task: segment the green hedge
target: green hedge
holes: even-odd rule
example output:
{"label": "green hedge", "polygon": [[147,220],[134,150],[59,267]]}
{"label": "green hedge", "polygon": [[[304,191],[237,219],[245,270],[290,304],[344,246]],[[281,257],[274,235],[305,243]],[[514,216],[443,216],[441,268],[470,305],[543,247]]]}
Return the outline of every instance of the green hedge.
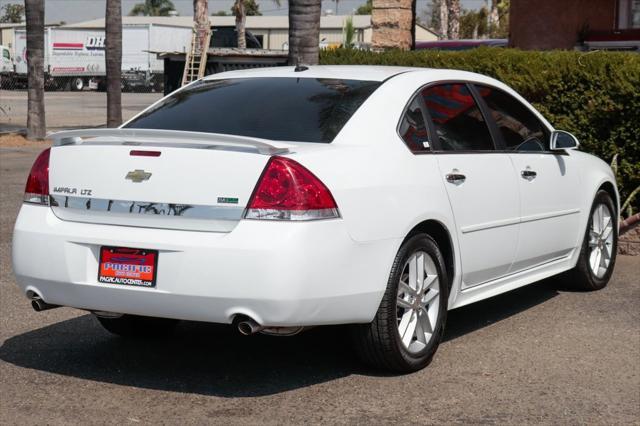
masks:
{"label": "green hedge", "polygon": [[[609,162],[615,154],[619,154],[619,183],[623,197],[640,184],[640,54],[617,52],[593,52],[587,53],[568,51],[534,52],[512,49],[481,48],[462,52],[424,51],[389,51],[381,53],[342,49],[322,51],[320,59],[321,64],[364,64],[391,65],[459,69],[485,74],[505,82],[533,104],[556,128],[570,131],[578,137],[585,151],[592,153]],[[637,212],[640,199],[634,202]]]}

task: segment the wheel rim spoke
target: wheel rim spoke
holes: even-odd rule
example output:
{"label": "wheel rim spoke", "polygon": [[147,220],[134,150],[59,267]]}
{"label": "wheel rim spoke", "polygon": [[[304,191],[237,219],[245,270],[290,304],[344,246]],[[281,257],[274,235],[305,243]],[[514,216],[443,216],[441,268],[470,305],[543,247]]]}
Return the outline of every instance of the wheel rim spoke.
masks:
{"label": "wheel rim spoke", "polygon": [[397,301],[397,306],[404,309],[410,309],[412,308],[412,304],[408,301],[406,300],[402,297],[398,296]]}
{"label": "wheel rim spoke", "polygon": [[401,335],[402,340],[406,347],[410,347],[409,346],[413,340],[417,322],[417,316],[414,311],[410,311],[409,314],[410,317],[406,327],[405,327],[404,331]]}
{"label": "wheel rim spoke", "polygon": [[403,281],[400,281],[399,286],[399,292],[401,292],[409,294],[414,296],[418,294],[417,293],[413,288],[409,286],[409,284]]}
{"label": "wheel rim spoke", "polygon": [[430,290],[430,291],[426,293],[422,300],[422,305],[425,307],[433,300],[438,297],[440,291],[436,290]]}
{"label": "wheel rim spoke", "polygon": [[431,334],[433,333],[433,328],[430,317],[429,316],[429,310],[423,307],[421,310],[422,327],[425,332]]}

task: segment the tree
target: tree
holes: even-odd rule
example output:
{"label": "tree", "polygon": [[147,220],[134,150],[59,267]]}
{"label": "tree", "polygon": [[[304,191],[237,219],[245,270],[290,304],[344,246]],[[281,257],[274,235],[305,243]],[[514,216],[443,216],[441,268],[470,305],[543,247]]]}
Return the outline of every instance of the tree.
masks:
{"label": "tree", "polygon": [[235,1],[232,7],[232,11],[235,16],[235,21],[237,36],[237,47],[242,49],[246,48],[246,17],[245,4],[244,0],[235,0]]}
{"label": "tree", "polygon": [[489,11],[483,6],[480,10],[463,10],[460,19],[460,38],[467,39],[485,38],[489,35],[488,17]]}
{"label": "tree", "polygon": [[460,0],[447,0],[447,13],[448,17],[447,36],[448,39],[459,39],[460,23]]}
{"label": "tree", "polygon": [[[236,18],[237,46],[240,48],[246,48],[246,16],[259,16],[263,14],[259,10],[259,6],[255,0],[235,0],[231,8],[232,13]],[[273,0],[276,5],[280,7],[280,0]]]}
{"label": "tree", "polygon": [[121,93],[122,42],[122,15],[121,0],[106,0],[105,23],[105,31],[106,41],[105,52],[107,103],[107,127],[118,127],[122,122]]}
{"label": "tree", "polygon": [[493,29],[494,28],[498,28],[499,26],[499,15],[498,6],[501,1],[502,0],[491,0],[491,4],[490,11],[488,15],[488,26]]}
{"label": "tree", "polygon": [[356,10],[355,14],[358,15],[371,15],[373,6],[372,1],[373,0],[367,0],[365,4],[358,7]]}
{"label": "tree", "polygon": [[25,6],[20,4],[7,4],[0,8],[4,13],[0,17],[0,23],[22,23],[25,10]]}
{"label": "tree", "polygon": [[169,0],[145,0],[144,3],[139,3],[134,6],[129,13],[129,16],[135,16],[139,15],[148,16],[169,16],[171,11],[175,10],[174,4]]}
{"label": "tree", "polygon": [[29,140],[40,140],[44,139],[46,131],[44,96],[44,0],[25,0],[25,6],[27,42],[28,86],[27,136]]}
{"label": "tree", "polygon": [[[245,12],[246,16],[262,16],[262,14],[259,9],[259,4],[254,0],[244,0]],[[278,2],[278,7],[279,5],[279,0]]]}
{"label": "tree", "polygon": [[321,0],[289,0],[289,43],[288,61],[290,65],[305,64],[310,65],[314,65],[318,64],[319,58],[319,40],[320,30]]}
{"label": "tree", "polygon": [[201,52],[206,49],[208,49],[208,46],[205,46],[206,42],[206,35],[210,30],[210,24],[208,14],[208,0],[193,0],[194,16],[194,28],[196,32],[198,39],[198,50]]}
{"label": "tree", "polygon": [[449,9],[447,4],[447,0],[438,0],[439,22],[440,26],[438,27],[440,35],[444,38],[447,37],[448,39],[449,29]]}
{"label": "tree", "polygon": [[356,33],[355,27],[353,23],[353,16],[348,16],[345,21],[344,30],[343,28],[344,38],[344,42],[343,46],[348,49],[354,48]]}

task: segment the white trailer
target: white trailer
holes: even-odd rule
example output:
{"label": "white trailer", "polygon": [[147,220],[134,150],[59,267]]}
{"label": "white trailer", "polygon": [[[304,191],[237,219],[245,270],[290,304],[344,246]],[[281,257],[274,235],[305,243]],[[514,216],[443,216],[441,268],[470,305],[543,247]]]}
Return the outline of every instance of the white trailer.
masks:
{"label": "white trailer", "polygon": [[[52,27],[45,30],[45,73],[48,85],[63,89],[81,90],[89,84],[100,87],[104,81],[105,73],[105,33],[103,28],[92,29],[67,27]],[[190,45],[192,29],[188,27],[148,24],[123,25],[122,46],[122,58],[123,88],[150,87],[160,88],[163,80],[163,62],[157,59],[156,54],[150,52],[165,51],[186,52]],[[26,54],[26,30],[15,30],[15,72],[18,79],[25,78],[27,73]]]}

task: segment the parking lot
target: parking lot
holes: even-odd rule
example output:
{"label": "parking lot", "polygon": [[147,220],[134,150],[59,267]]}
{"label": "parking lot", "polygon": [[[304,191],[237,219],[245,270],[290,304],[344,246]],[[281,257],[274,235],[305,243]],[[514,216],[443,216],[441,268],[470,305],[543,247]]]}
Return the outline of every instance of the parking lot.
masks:
{"label": "parking lot", "polygon": [[[45,92],[45,104],[46,124],[49,130],[78,127],[92,127],[103,126],[106,122],[106,93],[91,91],[81,92]],[[18,129],[26,127],[27,113],[27,90],[18,90],[14,91],[0,90],[0,134],[4,130]],[[159,93],[122,93],[123,119],[128,119],[144,108],[163,96]]]}
{"label": "parking lot", "polygon": [[445,339],[431,365],[421,372],[403,376],[390,376],[364,367],[356,360],[340,327],[318,328],[291,338],[257,336],[245,337],[226,326],[183,322],[174,336],[161,340],[131,342],[111,336],[86,312],[65,308],[36,313],[15,286],[10,259],[11,234],[29,167],[42,146],[0,147],[1,188],[0,193],[0,424],[180,423],[185,424],[221,423],[228,424],[339,423],[382,424],[397,423],[576,424],[639,424],[640,412],[640,257],[619,257],[613,280],[604,291],[590,293],[560,291],[562,281],[549,280],[450,313]]}

